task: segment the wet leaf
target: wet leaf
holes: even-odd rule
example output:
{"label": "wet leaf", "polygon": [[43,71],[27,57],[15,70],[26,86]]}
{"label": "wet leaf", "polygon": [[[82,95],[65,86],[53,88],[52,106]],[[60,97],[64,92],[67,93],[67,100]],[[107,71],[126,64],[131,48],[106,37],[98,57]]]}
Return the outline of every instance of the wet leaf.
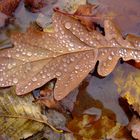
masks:
{"label": "wet leaf", "polygon": [[47,4],[45,0],[25,0],[24,3],[25,1],[25,5],[31,12],[35,13],[33,12],[39,12],[40,9],[44,7],[45,7],[46,3]]}
{"label": "wet leaf", "polygon": [[129,134],[126,128],[117,123],[115,123],[115,121],[106,116],[101,116],[101,118],[100,119],[96,121],[94,117],[94,116],[87,115],[84,115],[79,117],[76,116],[70,123],[69,121],[68,127],[73,133],[74,137],[78,140],[82,139],[93,140],[97,140],[102,139],[102,140],[106,139],[119,140],[131,140],[130,136],[127,134]]}
{"label": "wet leaf", "polygon": [[134,116],[133,117],[130,122],[128,126],[128,129],[132,131],[132,136],[136,139],[140,140],[140,119],[138,117]]}
{"label": "wet leaf", "polygon": [[[139,84],[140,80],[140,74],[138,69],[136,69],[130,65],[126,64],[122,64],[124,65],[118,69],[116,69],[116,77],[115,75],[114,80],[118,87],[118,91],[120,94],[120,96],[124,98],[128,101],[129,105],[132,105],[135,111],[137,111],[140,115],[140,88]],[[125,72],[123,68],[123,66],[126,70]]]}
{"label": "wet leaf", "polygon": [[0,135],[2,135],[4,134],[15,140],[18,140],[22,138],[26,138],[41,130],[44,126],[44,124],[48,124],[48,120],[46,116],[42,114],[41,113],[41,109],[39,105],[33,103],[33,97],[30,95],[29,95],[25,97],[20,97],[16,96],[14,88],[11,88],[7,89],[1,89],[0,92]]}
{"label": "wet leaf", "polygon": [[0,3],[0,12],[1,12],[7,15],[11,16],[13,12],[14,12],[18,5],[20,1],[21,0],[1,0]]}
{"label": "wet leaf", "polygon": [[66,11],[70,13],[74,13],[77,9],[79,5],[82,5],[86,4],[86,0],[51,0],[51,1],[49,0],[45,2],[47,2],[47,3],[46,7],[42,9],[41,8],[41,13],[39,14],[37,20],[36,18],[36,23],[45,30],[48,26],[48,25],[52,24],[52,20],[51,19],[53,14],[54,8],[58,7],[62,10]]}
{"label": "wet leaf", "polygon": [[25,33],[17,33],[12,36],[12,41],[15,47],[13,48],[2,50],[0,52],[0,66],[1,70],[0,75],[0,86],[3,87],[9,86],[16,85],[16,94],[21,95],[25,94],[36,88],[43,86],[44,84],[52,79],[57,78],[56,85],[54,91],[54,97],[56,100],[60,100],[63,98],[81,82],[94,67],[97,61],[99,61],[98,69],[98,73],[103,76],[105,76],[112,72],[120,58],[126,61],[127,60],[133,59],[140,62],[140,52],[139,48],[135,48],[129,41],[123,39],[115,24],[109,20],[104,20],[105,32],[105,36],[95,30],[89,32],[80,22],[73,18],[59,12],[55,12],[53,19],[53,23],[54,31],[56,31],[52,33],[48,32],[47,33],[31,28]]}
{"label": "wet leaf", "polygon": [[86,26],[88,30],[92,31],[95,27],[94,26],[96,17],[97,18],[94,14],[94,9],[96,9],[97,5],[94,5],[88,4],[86,5],[80,5],[74,14],[70,15],[76,18],[81,21],[82,24]]}

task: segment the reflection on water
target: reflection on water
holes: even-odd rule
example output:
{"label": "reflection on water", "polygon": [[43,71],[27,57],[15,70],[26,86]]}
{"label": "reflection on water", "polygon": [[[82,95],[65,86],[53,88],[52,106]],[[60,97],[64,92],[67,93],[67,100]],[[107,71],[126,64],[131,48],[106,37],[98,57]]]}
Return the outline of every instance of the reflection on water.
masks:
{"label": "reflection on water", "polygon": [[87,0],[91,3],[95,3],[99,4],[99,8],[102,13],[105,13],[114,12],[115,18],[116,23],[119,25],[124,35],[125,34],[131,33],[135,34],[140,35],[140,9],[139,11],[140,4],[140,0],[124,0],[126,1],[118,0]]}
{"label": "reflection on water", "polygon": [[120,106],[118,101],[119,95],[118,93],[116,84],[114,83],[114,79],[113,74],[115,73],[113,73],[111,74],[106,77],[102,79],[100,79],[94,76],[90,79],[88,87],[87,86],[87,91],[90,96],[95,99],[100,100],[105,107],[111,110],[115,113],[117,117],[117,121],[123,124],[127,124],[128,122],[128,120],[124,112]]}

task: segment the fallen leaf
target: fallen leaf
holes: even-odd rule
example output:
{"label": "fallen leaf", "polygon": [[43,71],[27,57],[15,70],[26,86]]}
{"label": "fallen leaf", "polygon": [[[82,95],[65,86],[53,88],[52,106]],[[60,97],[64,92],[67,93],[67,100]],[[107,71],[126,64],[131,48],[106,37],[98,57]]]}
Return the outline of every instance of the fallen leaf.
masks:
{"label": "fallen leaf", "polygon": [[51,18],[53,14],[54,10],[54,8],[59,7],[61,10],[66,11],[69,13],[73,13],[78,9],[79,5],[83,5],[86,4],[86,0],[53,0],[49,1],[51,0],[46,0],[47,5],[46,6],[45,8],[41,9],[41,13],[39,14],[37,20],[36,18],[36,23],[45,30],[52,22],[52,18]]}
{"label": "fallen leaf", "polygon": [[126,128],[127,127],[121,126],[121,125],[117,123],[113,120],[106,116],[102,115],[100,119],[99,120],[95,120],[94,116],[88,115],[85,115],[77,117],[77,116],[73,118],[73,120],[68,123],[68,128],[73,132],[74,138],[78,140],[82,139],[95,140],[107,139],[116,140],[131,140],[129,133]]}
{"label": "fallen leaf", "polygon": [[13,12],[14,12],[18,5],[20,1],[21,0],[1,0],[0,3],[0,11],[5,14],[9,16],[11,16]]}
{"label": "fallen leaf", "polygon": [[39,12],[41,8],[45,7],[47,3],[46,2],[45,0],[24,0],[25,5],[29,11],[34,12],[32,13]]}
{"label": "fallen leaf", "polygon": [[93,31],[91,30],[95,29],[95,19],[97,18],[94,14],[94,9],[98,6],[96,5],[86,4],[88,5],[80,5],[77,10],[72,16],[76,18],[81,21],[82,24],[86,26],[89,31]]}
{"label": "fallen leaf", "polygon": [[22,95],[42,86],[47,82],[52,79],[57,78],[56,85],[54,91],[54,98],[57,100],[61,100],[81,82],[94,67],[97,61],[99,61],[98,69],[98,73],[103,76],[105,76],[112,72],[120,58],[123,58],[124,61],[133,59],[140,62],[140,52],[139,48],[135,48],[129,41],[123,39],[123,38],[113,22],[109,20],[104,21],[105,32],[105,36],[95,30],[90,32],[82,25],[77,20],[56,11],[53,17],[53,26],[55,32],[51,33],[47,33],[31,28],[25,33],[15,33],[12,37],[12,41],[14,45],[14,48],[5,49],[0,51],[0,66],[1,70],[0,75],[0,86],[5,87],[9,86],[16,85],[16,91],[17,95]]}
{"label": "fallen leaf", "polygon": [[135,139],[140,140],[140,119],[138,117],[134,116],[133,117],[130,122],[128,126],[128,128],[131,132],[132,130],[132,135]]}
{"label": "fallen leaf", "polygon": [[[41,109],[40,106],[32,102],[33,98],[31,95],[29,95],[25,97],[20,97],[16,96],[14,88],[10,88],[8,89],[1,89],[0,92],[0,135],[2,135],[4,134],[15,140],[26,138],[41,130],[44,126],[44,124],[48,124],[49,125],[47,117],[41,113]],[[51,125],[50,126],[51,128]]]}
{"label": "fallen leaf", "polygon": [[57,79],[52,79],[52,80],[46,83],[45,85],[40,88],[33,91],[33,95],[35,99],[34,102],[36,102],[42,105],[44,105],[48,107],[48,108],[52,108],[55,109],[53,108],[60,110],[62,109],[60,103],[54,99],[54,91],[56,80]]}
{"label": "fallen leaf", "polygon": [[[130,65],[126,64],[123,64],[123,66],[115,71],[116,73],[116,75],[114,75],[114,80],[118,88],[118,93],[120,93],[120,96],[126,99],[129,105],[133,105],[132,106],[136,112],[137,111],[140,115],[140,105],[139,101],[140,93],[139,95],[140,91],[140,87],[139,84],[140,78],[140,74],[138,69],[136,69]],[[127,69],[126,70],[125,72],[123,68]]]}
{"label": "fallen leaf", "polygon": [[[127,35],[126,39],[132,43],[134,47],[135,46],[136,48],[140,47],[140,37],[137,36],[132,34],[128,34],[130,35]],[[127,62],[137,68],[140,68],[140,63],[138,62],[136,62],[133,60]]]}

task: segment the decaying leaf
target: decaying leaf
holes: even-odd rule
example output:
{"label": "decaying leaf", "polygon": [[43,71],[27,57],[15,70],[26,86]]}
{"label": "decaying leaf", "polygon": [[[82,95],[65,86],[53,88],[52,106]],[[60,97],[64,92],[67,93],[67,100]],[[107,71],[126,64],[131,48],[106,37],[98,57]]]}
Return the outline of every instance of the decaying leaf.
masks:
{"label": "decaying leaf", "polygon": [[45,0],[25,0],[24,3],[25,1],[25,6],[32,12],[37,12],[47,4]]}
{"label": "decaying leaf", "polygon": [[115,121],[106,116],[102,115],[100,119],[96,121],[94,117],[95,116],[88,115],[84,115],[79,117],[76,116],[70,123],[69,121],[68,127],[73,133],[75,138],[78,140],[82,139],[89,140],[106,140],[104,139],[111,140],[131,140],[130,136],[126,134],[129,134],[126,128],[117,123],[115,123]]}
{"label": "decaying leaf", "polygon": [[35,99],[34,102],[36,102],[42,105],[44,105],[48,107],[48,108],[52,108],[59,109],[61,108],[59,102],[57,102],[54,98],[54,91],[56,80],[57,79],[54,79],[50,81],[45,84],[45,85],[38,89],[33,91],[33,95]]}
{"label": "decaying leaf", "polygon": [[128,126],[128,129],[132,131],[132,136],[138,140],[140,140],[140,119],[135,116],[134,115],[131,121]]}
{"label": "decaying leaf", "polygon": [[13,11],[14,12],[20,1],[21,0],[1,0],[0,3],[0,12],[1,12],[7,15],[12,15]]}
{"label": "decaying leaf", "polygon": [[94,9],[98,6],[96,5],[86,4],[88,5],[79,5],[79,6],[75,13],[71,14],[68,15],[75,17],[73,18],[75,18],[81,21],[82,24],[86,26],[89,31],[92,31],[95,27],[94,28],[95,20],[96,19],[98,18],[94,15]]}
{"label": "decaying leaf", "polygon": [[[130,34],[128,35],[127,35],[126,39],[132,43],[136,48],[140,47],[140,37]],[[140,63],[138,62],[134,62],[136,61],[132,60],[128,62],[130,64],[136,67],[136,68],[140,68]]]}
{"label": "decaying leaf", "polygon": [[48,124],[48,120],[46,116],[42,114],[41,113],[41,109],[39,105],[33,103],[33,98],[31,95],[24,97],[20,97],[16,96],[14,88],[9,88],[11,89],[1,89],[0,92],[0,135],[6,134],[7,135],[15,140],[18,140],[22,138],[26,138],[41,130],[44,126],[44,124]]}
{"label": "decaying leaf", "polygon": [[47,33],[31,28],[25,33],[17,33],[12,36],[12,41],[14,45],[14,48],[5,49],[0,51],[0,86],[5,87],[9,86],[16,85],[16,92],[18,95],[22,95],[42,86],[48,81],[52,79],[57,78],[56,85],[54,91],[54,97],[56,100],[60,100],[63,98],[81,82],[94,67],[97,61],[99,61],[98,69],[98,73],[103,76],[105,76],[112,72],[118,61],[118,59],[123,58],[124,61],[131,59],[138,61],[140,61],[140,51],[139,47],[135,47],[128,41],[123,39],[123,38],[113,22],[109,20],[104,21],[105,32],[105,36],[95,30],[90,32],[82,25],[77,20],[62,13],[55,12],[53,17],[53,21],[54,33]]}
{"label": "decaying leaf", "polygon": [[[116,84],[118,87],[118,92],[119,92],[121,97],[125,98],[129,104],[130,105],[132,105],[135,111],[137,111],[140,115],[140,86],[139,84],[140,80],[140,76],[139,69],[137,69],[133,67],[132,66],[127,64],[123,64],[123,66],[117,70],[116,71],[116,75],[118,76],[114,76],[114,80]],[[123,67],[127,70],[128,71],[124,71]]]}

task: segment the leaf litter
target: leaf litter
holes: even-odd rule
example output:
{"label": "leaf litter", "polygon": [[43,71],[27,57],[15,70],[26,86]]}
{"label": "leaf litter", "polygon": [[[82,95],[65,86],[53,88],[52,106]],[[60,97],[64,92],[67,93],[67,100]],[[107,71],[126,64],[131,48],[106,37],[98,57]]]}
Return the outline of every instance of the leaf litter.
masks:
{"label": "leaf litter", "polygon": [[[20,97],[16,96],[15,91],[16,90],[12,87],[13,88],[1,89],[0,92],[0,135],[6,135],[12,139],[17,140],[29,137],[30,136],[31,136],[39,131],[41,131],[45,125],[45,124],[49,126],[49,127],[54,130],[52,131],[61,132],[52,126],[60,121],[52,122],[51,117],[53,113],[54,117],[57,113],[56,112],[52,113],[47,112],[49,113],[47,115],[43,114],[42,115],[42,111],[41,106],[38,105],[32,102],[33,101],[33,97],[30,95],[22,97]],[[60,114],[56,115],[59,116],[59,115]],[[60,119],[62,118],[61,116]],[[50,120],[50,124],[49,122]]]}
{"label": "leaf litter", "polygon": [[[130,40],[126,43],[126,41],[124,41],[124,42],[122,41],[123,40],[123,38],[121,40],[120,33],[116,30],[116,32],[115,33],[117,33],[117,35],[115,37],[114,36],[112,38],[109,38],[109,41],[111,40],[112,41],[113,40],[114,42],[117,42],[119,45],[116,45],[120,47],[120,44],[119,43],[121,42],[121,43],[123,42],[124,43],[123,45],[125,45],[123,47],[128,43],[129,46]],[[89,51],[91,51],[91,47],[94,47],[92,45],[91,46],[88,44],[89,43],[88,40],[86,41],[80,38],[79,38],[79,36],[78,36],[78,39],[80,39],[81,42],[87,45],[88,47],[90,47]],[[29,29],[29,31],[32,31],[37,33],[38,32],[39,33],[40,31],[37,30],[36,29],[32,29],[33,28]],[[131,42],[131,44],[132,46],[129,49],[134,46],[136,46]],[[24,58],[21,57],[20,60],[25,61],[25,60],[23,60]],[[99,49],[94,46],[95,48],[94,49],[98,50]],[[105,40],[107,40],[108,41],[106,38],[106,37],[103,36],[103,38],[105,38]],[[28,56],[30,56],[31,53],[28,53]],[[34,43],[31,43],[31,45],[35,45]],[[16,78],[14,79],[15,82],[18,82],[16,81]],[[139,47],[139,44],[137,45],[137,47]],[[63,53],[61,52],[61,49],[59,53]],[[58,53],[57,51],[55,52],[56,54]],[[56,56],[59,56],[60,54],[57,55]],[[17,59],[18,55],[17,55],[16,59]],[[33,59],[33,61],[37,61]],[[76,34],[76,37],[77,37],[77,34]],[[97,61],[98,59],[95,60]],[[69,28],[69,26],[67,26]],[[24,39],[26,39],[25,37]],[[136,40],[135,42],[137,42]],[[101,44],[103,44],[102,42]],[[99,51],[97,51],[98,53]],[[133,53],[131,55],[133,55]],[[119,57],[121,57],[121,55]],[[29,60],[31,62],[31,60]],[[72,34],[73,34],[73,31]],[[28,41],[27,44],[28,44]],[[113,45],[111,46],[112,47]],[[24,62],[27,63],[27,62]],[[64,98],[65,96],[63,97]],[[117,37],[119,37],[117,38]],[[110,44],[109,45],[110,46]],[[86,51],[84,50],[84,51]],[[110,59],[112,59],[110,58]],[[135,58],[135,59],[137,59]],[[62,14],[62,13],[61,13]],[[67,29],[67,28],[66,28]],[[70,30],[69,30],[70,31]],[[23,33],[24,34],[24,33]],[[33,33],[34,34],[34,33]],[[100,36],[100,35],[99,35]],[[37,39],[37,38],[36,38]],[[56,38],[55,39],[56,39]],[[97,38],[96,38],[97,39]],[[114,39],[115,38],[115,39]],[[136,39],[137,40],[137,39]],[[116,41],[117,40],[117,41]],[[103,41],[104,42],[104,41]],[[119,42],[119,43],[118,43]],[[87,44],[86,43],[87,43]],[[133,45],[132,45],[133,44]],[[43,45],[42,45],[43,46]],[[128,47],[128,46],[127,46]],[[74,51],[73,52],[74,52]],[[103,53],[104,54],[104,53]],[[122,53],[123,54],[123,53]],[[98,55],[97,55],[98,56]],[[97,57],[98,58],[98,57]],[[42,59],[42,58],[41,59]],[[43,58],[44,59],[44,58]],[[134,59],[134,58],[133,58]],[[28,60],[27,61],[28,61]],[[95,62],[96,63],[96,62]],[[11,67],[11,66],[10,66]],[[10,68],[11,69],[11,68]],[[106,74],[105,75],[106,75]],[[56,78],[56,77],[55,78]],[[40,87],[40,86],[39,86]]]}

